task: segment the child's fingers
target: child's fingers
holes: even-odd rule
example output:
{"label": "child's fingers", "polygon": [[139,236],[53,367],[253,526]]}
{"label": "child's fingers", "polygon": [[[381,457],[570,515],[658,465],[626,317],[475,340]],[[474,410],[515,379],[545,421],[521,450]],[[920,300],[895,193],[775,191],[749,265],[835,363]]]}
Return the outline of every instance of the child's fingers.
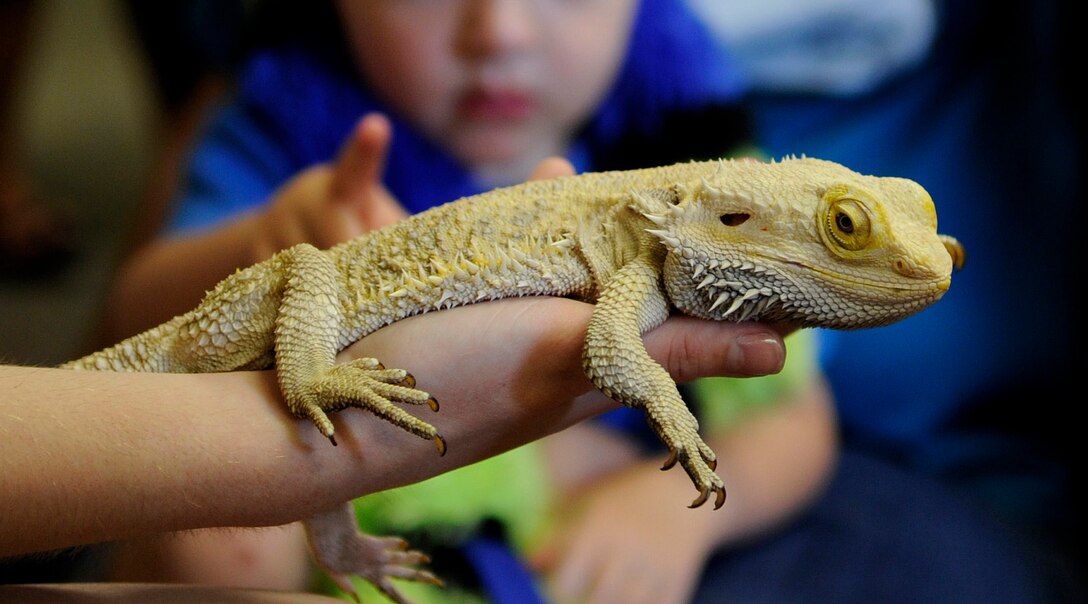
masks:
{"label": "child's fingers", "polygon": [[363,117],[356,125],[337,158],[334,168],[334,189],[341,198],[346,199],[356,198],[365,193],[365,189],[381,182],[387,153],[392,134],[391,125],[384,115],[377,113],[372,113]]}
{"label": "child's fingers", "polygon": [[381,181],[392,133],[391,124],[383,114],[371,113],[360,120],[342,150],[334,165],[333,186],[334,198],[348,208],[353,217],[358,220],[358,228],[362,230],[377,228],[401,219],[408,215],[385,188]]}
{"label": "child's fingers", "polygon": [[556,156],[552,156],[541,161],[534,169],[528,180],[542,180],[564,176],[574,175],[575,171],[574,167],[567,159]]}

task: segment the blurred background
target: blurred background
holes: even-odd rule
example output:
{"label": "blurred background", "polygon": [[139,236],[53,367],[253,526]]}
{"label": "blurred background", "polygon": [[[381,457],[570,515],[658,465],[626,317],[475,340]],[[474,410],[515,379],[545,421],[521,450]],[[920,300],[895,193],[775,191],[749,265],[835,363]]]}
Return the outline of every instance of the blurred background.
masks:
{"label": "blurred background", "polygon": [[13,270],[0,274],[0,359],[7,363],[49,365],[73,358],[89,349],[109,279],[133,228],[161,140],[162,108],[147,64],[123,2],[114,0],[40,1],[30,16],[26,50],[10,103],[13,114],[10,145],[23,160],[35,187],[34,203],[44,207],[63,222],[70,253],[59,259],[42,261],[42,270]]}

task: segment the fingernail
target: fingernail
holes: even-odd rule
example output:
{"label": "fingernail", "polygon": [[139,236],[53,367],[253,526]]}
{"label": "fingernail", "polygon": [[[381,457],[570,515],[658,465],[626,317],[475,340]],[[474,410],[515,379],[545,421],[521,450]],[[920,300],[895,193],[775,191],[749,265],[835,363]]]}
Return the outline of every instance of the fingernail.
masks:
{"label": "fingernail", "polygon": [[739,373],[751,376],[758,376],[776,373],[781,370],[785,359],[785,351],[780,338],[771,332],[762,331],[738,336],[730,350],[730,360]]}

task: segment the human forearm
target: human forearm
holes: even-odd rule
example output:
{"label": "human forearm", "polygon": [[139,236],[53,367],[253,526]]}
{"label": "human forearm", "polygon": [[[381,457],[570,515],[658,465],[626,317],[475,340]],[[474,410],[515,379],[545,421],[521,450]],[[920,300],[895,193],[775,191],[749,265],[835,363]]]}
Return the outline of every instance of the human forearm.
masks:
{"label": "human forearm", "polygon": [[[61,369],[0,368],[0,389],[6,392],[0,412],[17,423],[8,424],[0,494],[3,523],[0,556],[175,530],[213,526],[272,526],[300,519],[351,498],[444,471],[491,454],[494,430],[522,424],[526,434],[547,427],[524,425],[532,409],[520,417],[513,405],[509,418],[497,419],[503,411],[485,404],[478,419],[457,410],[461,406],[449,398],[439,419],[452,449],[441,459],[431,443],[415,439],[392,426],[362,413],[345,412],[336,417],[340,446],[332,447],[308,422],[289,418],[279,400],[273,375],[269,371],[202,375],[75,373]],[[603,399],[558,409],[555,421],[561,424],[609,407]],[[519,434],[508,434],[511,443],[520,439]],[[45,388],[26,388],[30,384],[47,384]]]}
{"label": "human forearm", "polygon": [[4,526],[0,533],[0,556],[143,534],[149,531],[217,524],[259,524],[261,510],[246,493],[276,486],[275,468],[259,459],[259,454],[282,457],[285,463],[295,460],[298,450],[290,421],[277,409],[274,377],[265,373],[240,373],[203,376],[77,372],[55,369],[2,367],[0,371],[0,413],[6,417],[0,508]]}
{"label": "human forearm", "polygon": [[[368,336],[350,352],[378,356],[389,366],[407,367],[442,403],[441,413],[431,416],[449,444],[449,454],[439,458],[432,444],[361,412],[336,413],[338,447],[332,447],[307,421],[288,417],[270,371],[192,376],[77,372],[56,369],[0,368],[0,428],[4,451],[0,459],[0,556],[164,531],[213,526],[277,525],[297,520],[361,495],[426,478],[556,431],[615,405],[594,392],[581,371],[579,356],[591,306],[567,300],[538,298],[488,303],[414,317]],[[680,379],[723,373],[742,375],[775,371],[781,366],[781,343],[766,327],[677,319],[647,335],[647,348]],[[736,358],[737,336],[747,333],[756,341],[743,360]]]}

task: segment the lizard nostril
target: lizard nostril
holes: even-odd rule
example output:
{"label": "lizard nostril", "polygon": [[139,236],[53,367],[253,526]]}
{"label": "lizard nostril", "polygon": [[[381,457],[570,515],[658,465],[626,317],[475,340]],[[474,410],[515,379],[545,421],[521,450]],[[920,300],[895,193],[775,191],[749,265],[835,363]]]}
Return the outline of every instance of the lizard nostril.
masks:
{"label": "lizard nostril", "polygon": [[910,264],[900,258],[895,260],[894,265],[894,270],[898,273],[908,277],[913,277],[916,272]]}

